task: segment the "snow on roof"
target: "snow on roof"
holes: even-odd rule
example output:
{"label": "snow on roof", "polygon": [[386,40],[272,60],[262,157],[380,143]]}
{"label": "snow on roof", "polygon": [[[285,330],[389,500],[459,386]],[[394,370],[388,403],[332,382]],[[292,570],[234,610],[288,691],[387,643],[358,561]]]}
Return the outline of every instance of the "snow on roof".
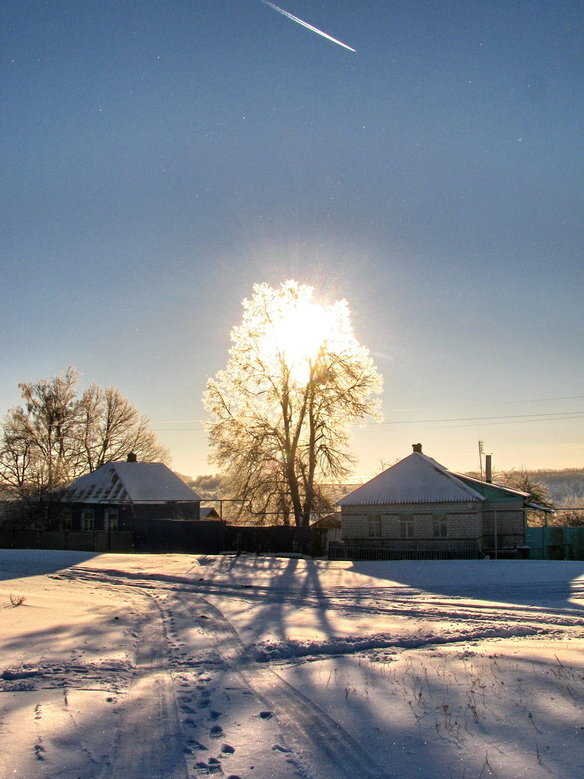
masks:
{"label": "snow on roof", "polygon": [[433,459],[419,452],[414,452],[337,502],[338,506],[419,503],[484,501],[483,496],[462,481]]}
{"label": "snow on roof", "polygon": [[73,481],[65,491],[62,500],[68,502],[99,503],[155,503],[173,501],[190,502],[201,501],[200,496],[189,487],[166,466],[161,463],[129,462],[111,462],[105,464],[93,472],[80,477]]}

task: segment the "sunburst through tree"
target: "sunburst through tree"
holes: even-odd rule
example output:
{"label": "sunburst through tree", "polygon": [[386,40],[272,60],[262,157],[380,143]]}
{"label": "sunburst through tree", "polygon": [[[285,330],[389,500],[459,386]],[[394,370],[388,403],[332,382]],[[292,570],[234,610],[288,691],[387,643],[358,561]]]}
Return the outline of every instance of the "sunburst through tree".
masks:
{"label": "sunburst through tree", "polygon": [[213,460],[223,469],[233,496],[255,514],[277,515],[286,524],[307,525],[311,512],[326,510],[329,506],[319,486],[323,480],[340,479],[347,475],[353,461],[348,451],[350,426],[378,413],[382,382],[367,349],[358,343],[353,333],[348,304],[343,300],[327,305],[316,302],[312,286],[286,281],[277,290],[266,284],[254,284],[252,297],[243,301],[243,321],[232,329],[230,356],[227,366],[208,382],[204,403],[211,417],[207,424]]}

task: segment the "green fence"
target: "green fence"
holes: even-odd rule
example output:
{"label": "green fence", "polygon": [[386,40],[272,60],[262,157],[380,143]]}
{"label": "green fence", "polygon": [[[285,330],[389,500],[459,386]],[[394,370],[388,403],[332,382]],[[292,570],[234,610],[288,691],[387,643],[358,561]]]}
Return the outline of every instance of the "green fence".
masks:
{"label": "green fence", "polygon": [[530,548],[529,559],[570,560],[584,560],[584,527],[547,526],[549,527],[527,527],[526,532],[526,543]]}

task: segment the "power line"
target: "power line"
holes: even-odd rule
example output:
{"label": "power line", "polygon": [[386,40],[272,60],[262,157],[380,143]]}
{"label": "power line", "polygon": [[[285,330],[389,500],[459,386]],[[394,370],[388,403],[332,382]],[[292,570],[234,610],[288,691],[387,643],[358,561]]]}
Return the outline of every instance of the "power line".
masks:
{"label": "power line", "polygon": [[418,424],[440,422],[454,422],[519,419],[528,418],[532,421],[545,421],[539,418],[553,417],[557,419],[568,419],[579,418],[584,415],[584,411],[570,411],[568,412],[549,412],[530,414],[497,415],[493,416],[453,418],[441,418],[414,420],[401,420],[376,423],[365,423],[368,424],[382,424],[386,425],[395,424]]}
{"label": "power line", "polygon": [[[381,426],[447,423],[481,423],[485,425],[530,423],[550,421],[564,421],[584,418],[584,411],[574,411],[564,412],[547,412],[536,414],[501,415],[473,417],[443,418],[437,418],[410,420],[395,420],[379,422],[366,422],[365,425],[374,426]],[[161,428],[153,427],[152,430],[156,432],[183,432],[206,431],[202,425],[193,427],[177,427]],[[463,427],[469,425],[457,425]]]}

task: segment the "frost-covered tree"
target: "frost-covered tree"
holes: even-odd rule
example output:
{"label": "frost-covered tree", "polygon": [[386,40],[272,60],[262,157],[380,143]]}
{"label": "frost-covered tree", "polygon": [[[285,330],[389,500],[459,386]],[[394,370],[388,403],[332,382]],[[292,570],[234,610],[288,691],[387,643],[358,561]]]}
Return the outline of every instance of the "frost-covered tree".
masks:
{"label": "frost-covered tree", "polygon": [[233,498],[240,498],[253,514],[278,514],[285,523],[307,524],[312,511],[325,510],[329,504],[317,485],[324,479],[339,480],[346,476],[353,461],[348,452],[348,437],[351,424],[360,422],[369,415],[377,416],[382,382],[366,348],[360,345],[353,334],[348,304],[343,300],[327,305],[316,302],[312,287],[289,280],[276,289],[264,284],[254,284],[252,297],[243,301],[243,321],[232,330],[230,355],[227,367],[209,380],[203,402],[211,418],[207,424],[213,459],[223,470]]}
{"label": "frost-covered tree", "polygon": [[93,384],[79,398],[77,392],[79,374],[70,367],[63,375],[19,385],[24,404],[8,411],[2,425],[0,436],[0,484],[6,492],[19,498],[35,501],[42,500],[54,489],[65,484],[77,476],[93,470],[108,461],[124,458],[131,450],[142,460],[168,460],[168,452],[157,442],[155,434],[148,428],[148,420],[139,414],[135,407],[114,388],[105,389]]}

